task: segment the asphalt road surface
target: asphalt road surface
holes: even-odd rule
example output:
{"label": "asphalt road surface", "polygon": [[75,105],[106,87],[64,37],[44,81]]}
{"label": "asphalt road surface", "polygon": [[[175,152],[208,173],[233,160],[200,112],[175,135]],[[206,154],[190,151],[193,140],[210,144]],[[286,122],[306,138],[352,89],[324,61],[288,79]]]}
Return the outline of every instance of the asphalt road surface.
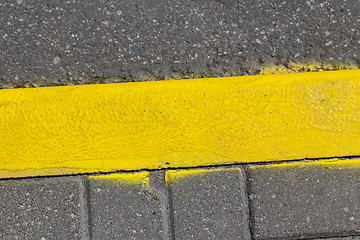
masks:
{"label": "asphalt road surface", "polygon": [[287,67],[293,63],[310,64],[315,62],[320,69],[330,64],[334,69],[339,65],[351,65],[358,67],[360,63],[360,2],[356,0],[331,1],[327,0],[296,0],[292,1],[278,0],[250,0],[246,1],[224,0],[100,0],[78,1],[47,0],[41,1],[19,0],[6,0],[0,2],[0,88],[66,85],[96,83],[138,81],[257,74],[261,68],[269,66]]}

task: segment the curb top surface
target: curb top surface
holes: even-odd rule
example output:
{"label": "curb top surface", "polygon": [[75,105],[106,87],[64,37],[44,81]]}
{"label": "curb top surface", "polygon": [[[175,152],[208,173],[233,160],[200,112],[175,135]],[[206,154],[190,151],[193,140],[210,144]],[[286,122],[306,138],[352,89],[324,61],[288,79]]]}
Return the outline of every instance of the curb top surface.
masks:
{"label": "curb top surface", "polygon": [[357,107],[360,102],[359,90],[360,70],[344,70],[324,72],[268,75],[174,81],[57,87],[29,89],[1,90],[0,124],[1,136],[0,141],[1,177],[15,177],[102,172],[113,172],[121,170],[132,171],[136,170],[217,165],[342,156],[360,155],[356,142],[360,141]]}

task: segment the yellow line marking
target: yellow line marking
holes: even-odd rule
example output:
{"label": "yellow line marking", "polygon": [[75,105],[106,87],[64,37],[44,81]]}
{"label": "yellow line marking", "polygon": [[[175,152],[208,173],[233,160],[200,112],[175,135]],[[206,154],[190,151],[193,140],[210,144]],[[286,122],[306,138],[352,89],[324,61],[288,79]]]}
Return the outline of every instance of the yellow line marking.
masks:
{"label": "yellow line marking", "polygon": [[119,183],[128,184],[132,184],[141,185],[145,187],[150,185],[149,184],[148,172],[140,172],[138,173],[127,173],[111,174],[107,175],[91,176],[87,179],[92,180],[105,180]]}
{"label": "yellow line marking", "polygon": [[311,158],[360,155],[360,70],[327,71],[326,72],[283,74],[151,82],[20,89],[8,89],[0,91],[0,178],[13,177],[134,170],[201,166]]}

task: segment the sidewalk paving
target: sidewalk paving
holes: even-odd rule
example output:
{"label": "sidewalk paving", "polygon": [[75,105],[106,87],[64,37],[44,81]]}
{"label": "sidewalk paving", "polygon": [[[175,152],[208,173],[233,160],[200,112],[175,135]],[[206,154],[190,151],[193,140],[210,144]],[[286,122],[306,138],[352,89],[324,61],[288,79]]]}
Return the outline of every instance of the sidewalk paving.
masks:
{"label": "sidewalk paving", "polygon": [[350,164],[334,165],[330,163],[319,164],[303,163],[256,165],[252,166],[248,165],[184,170],[165,170],[131,173],[120,173],[107,175],[58,177],[5,180],[0,180],[0,239],[328,239],[360,239],[360,164]]}

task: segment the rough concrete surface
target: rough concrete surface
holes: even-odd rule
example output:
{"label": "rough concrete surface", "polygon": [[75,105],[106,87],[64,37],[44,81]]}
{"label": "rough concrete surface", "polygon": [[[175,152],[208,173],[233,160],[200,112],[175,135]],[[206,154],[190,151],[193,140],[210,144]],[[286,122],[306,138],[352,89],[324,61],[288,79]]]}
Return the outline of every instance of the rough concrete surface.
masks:
{"label": "rough concrete surface", "polygon": [[[222,169],[224,170],[208,171],[187,175],[178,179],[170,180],[169,184],[170,204],[172,211],[174,239],[250,239],[249,225],[248,220],[247,200],[245,196],[245,181],[243,177],[241,169]],[[170,179],[172,178],[170,173]]]}
{"label": "rough concrete surface", "polygon": [[320,166],[291,165],[282,167],[264,167],[250,168],[248,172],[248,180],[251,218],[252,224],[251,228],[254,239],[272,239],[290,238],[294,239],[305,238],[344,236],[355,235],[360,235],[360,168],[348,168],[340,166],[332,166],[322,165]]}
{"label": "rough concrete surface", "polygon": [[71,177],[65,178],[40,179],[30,180],[0,180],[0,239],[4,240],[25,239],[37,239],[41,240],[48,239],[81,239],[82,235],[81,228],[81,214],[79,196],[79,187],[80,181]]}
{"label": "rough concrete surface", "polygon": [[305,239],[356,240],[360,239],[359,209],[360,205],[360,168],[349,168],[342,166],[317,166],[307,167],[300,165],[284,167],[260,167],[247,170],[247,178],[240,167],[187,170],[179,170],[182,174],[171,171],[165,185],[164,170],[149,172],[149,185],[135,182],[125,182],[109,179],[89,177],[64,177],[5,180],[0,180],[0,239],[138,239]]}
{"label": "rough concrete surface", "polygon": [[163,196],[154,189],[145,188],[141,185],[121,182],[115,180],[99,179],[95,179],[89,178],[89,185],[90,233],[92,239],[162,239],[167,234],[164,230],[163,225],[162,201]]}
{"label": "rough concrete surface", "polygon": [[356,0],[333,1],[317,0],[302,1],[268,0],[253,0],[249,1],[239,0],[132,0],[92,0],[88,1],[60,0],[33,1],[29,0],[6,0],[0,2],[0,88],[43,86],[94,83],[154,80],[188,78],[211,76],[224,76],[248,74],[255,70],[269,65],[289,67],[293,63],[308,63],[331,64],[336,68],[337,64],[360,64],[360,39],[359,24],[360,1]]}
{"label": "rough concrete surface", "polygon": [[360,236],[357,237],[355,236],[351,237],[347,237],[341,238],[343,237],[337,238],[322,238],[317,240],[319,240],[323,239],[324,240],[359,240],[360,238]]}

